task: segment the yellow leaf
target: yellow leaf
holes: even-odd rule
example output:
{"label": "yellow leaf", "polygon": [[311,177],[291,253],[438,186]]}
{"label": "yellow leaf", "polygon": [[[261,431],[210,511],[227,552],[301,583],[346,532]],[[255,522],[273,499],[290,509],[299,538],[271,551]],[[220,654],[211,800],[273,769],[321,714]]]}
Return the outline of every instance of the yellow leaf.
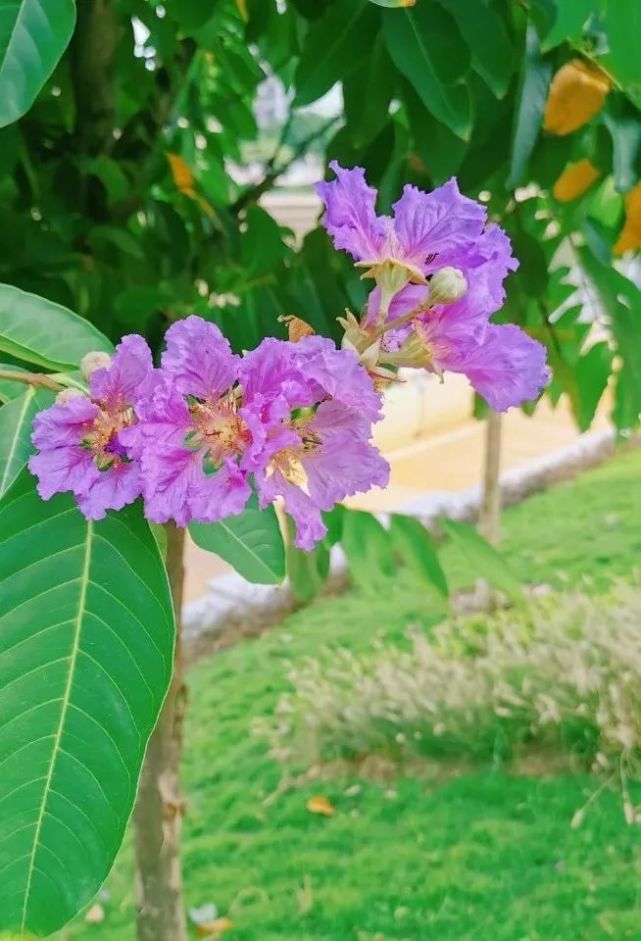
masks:
{"label": "yellow leaf", "polygon": [[178,190],[186,195],[195,196],[195,177],[190,167],[182,157],[173,153],[167,153],[167,157],[175,184]]}
{"label": "yellow leaf", "polygon": [[555,75],[550,86],[544,117],[544,129],[552,134],[561,135],[569,134],[585,124],[600,111],[611,86],[610,78],[597,67],[580,59],[573,59],[561,67]]}
{"label": "yellow leaf", "polygon": [[243,20],[247,21],[249,19],[247,7],[247,0],[236,0],[237,6],[241,16]]}
{"label": "yellow leaf", "polygon": [[624,196],[626,217],[624,225],[618,240],[613,248],[615,254],[620,255],[629,250],[641,248],[641,183],[639,183]]}
{"label": "yellow leaf", "polygon": [[553,188],[553,195],[558,201],[567,202],[577,198],[587,191],[590,187],[600,176],[600,172],[586,157],[567,166],[556,181]]}
{"label": "yellow leaf", "polygon": [[333,816],[335,813],[335,808],[326,796],[322,795],[314,795],[308,799],[306,806],[308,811],[312,813],[327,816]]}
{"label": "yellow leaf", "polygon": [[226,932],[232,929],[233,923],[228,917],[221,917],[209,922],[205,922],[197,926],[196,933],[201,937],[212,937],[214,938],[222,936]]}

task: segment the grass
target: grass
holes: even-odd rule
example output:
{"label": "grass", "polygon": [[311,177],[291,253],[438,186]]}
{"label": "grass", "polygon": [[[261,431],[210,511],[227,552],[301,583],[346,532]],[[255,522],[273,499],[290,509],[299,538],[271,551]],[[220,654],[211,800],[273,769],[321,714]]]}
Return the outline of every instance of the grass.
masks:
{"label": "grass", "polygon": [[[234,922],[226,941],[585,941],[641,937],[641,842],[637,829],[624,826],[618,795],[605,793],[578,830],[568,826],[573,814],[595,787],[586,775],[566,773],[519,777],[486,767],[447,780],[401,777],[382,783],[345,775],[274,795],[282,773],[250,731],[253,719],[273,712],[291,663],[334,643],[364,650],[376,634],[403,643],[409,625],[428,625],[441,615],[438,603],[410,580],[400,579],[396,593],[348,594],[319,602],[258,639],[241,644],[197,665],[190,674],[190,706],[184,776],[189,803],[185,827],[185,876],[190,906],[213,902]],[[506,512],[504,548],[516,573],[526,581],[561,586],[584,581],[586,590],[601,591],[613,578],[625,576],[641,555],[641,452],[633,452]],[[134,937],[131,851],[127,845],[108,883],[105,922],[98,926],[78,922],[59,937],[76,941],[128,941]],[[442,558],[454,586],[469,585],[473,575],[452,549],[445,548]],[[309,813],[305,802],[313,794],[325,794],[337,810],[330,818]]]}

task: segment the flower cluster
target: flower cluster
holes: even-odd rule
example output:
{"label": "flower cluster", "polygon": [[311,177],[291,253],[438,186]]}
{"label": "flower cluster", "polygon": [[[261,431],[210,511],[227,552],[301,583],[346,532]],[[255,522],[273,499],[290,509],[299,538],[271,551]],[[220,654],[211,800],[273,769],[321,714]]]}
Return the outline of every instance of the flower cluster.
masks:
{"label": "flower cluster", "polygon": [[343,346],[354,349],[371,374],[385,380],[400,366],[423,368],[442,376],[445,370],[466,375],[477,392],[498,412],[536,397],[550,380],[543,347],[514,325],[497,326],[489,320],[505,301],[503,281],[518,265],[511,252],[510,241],[498,225],[487,223],[485,207],[461,194],[454,179],[428,194],[408,184],[393,208],[393,218],[376,215],[376,190],[367,185],[362,168],[343,169],[335,161],[331,166],[337,179],[316,185],[325,206],[324,224],[337,249],[346,250],[375,282],[366,311],[360,323],[352,314],[342,321],[346,331]]}
{"label": "flower cluster", "polygon": [[496,225],[487,223],[485,208],[460,194],[454,179],[428,195],[407,185],[390,218],[375,214],[376,191],[366,184],[363,169],[346,170],[333,163],[336,180],[317,184],[326,209],[324,223],[337,248],[347,250],[375,283],[361,320],[347,312],[342,350],[295,318],[290,341],[267,338],[254,350],[238,357],[216,326],[193,315],[169,328],[160,367],[154,368],[150,351],[142,336],[125,336],[112,359],[91,353],[82,364],[90,391],[65,390],[52,407],[35,417],[33,440],[38,452],[29,461],[44,500],[57,492],[71,491],[85,516],[96,519],[143,496],[147,519],[159,523],[214,522],[241,512],[254,490],[263,508],[277,499],[296,522],[296,545],[308,549],[326,533],[321,514],[346,497],[387,483],[389,467],[371,443],[372,426],[381,416],[379,391],[402,366],[463,373],[494,409],[503,410],[537,396],[548,380],[544,348],[514,325],[498,326],[489,320],[505,301],[503,281],[517,267],[507,235]]}
{"label": "flower cluster", "polygon": [[172,520],[183,527],[191,521],[213,522],[243,511],[254,487],[262,507],[279,498],[296,523],[296,545],[308,549],[326,533],[321,514],[349,495],[387,483],[389,467],[371,443],[372,423],[380,418],[380,398],[353,351],[337,349],[331,340],[308,335],[296,343],[269,338],[243,357],[236,356],[217,327],[193,315],[170,327],[159,369],[153,367],[149,349],[141,336],[125,336],[110,363],[85,363],[90,395],[68,389],[52,407],[35,417],[33,441],[39,452],[30,459],[30,469],[39,478],[38,491],[45,500],[57,492],[72,491],[82,512],[91,519],[101,519],[108,509],[119,509],[143,495],[146,517],[159,524]]}

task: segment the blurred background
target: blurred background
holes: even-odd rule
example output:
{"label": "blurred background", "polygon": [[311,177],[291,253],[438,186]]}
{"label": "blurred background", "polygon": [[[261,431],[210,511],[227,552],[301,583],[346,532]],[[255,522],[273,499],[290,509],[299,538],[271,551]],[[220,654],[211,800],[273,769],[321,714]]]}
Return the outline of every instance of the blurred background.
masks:
{"label": "blurred background", "polygon": [[[640,938],[641,591],[636,570],[641,548],[641,462],[637,433],[641,407],[641,61],[641,0],[121,0],[77,0],[78,25],[68,50],[26,117],[0,130],[0,280],[59,302],[91,320],[115,341],[128,332],[143,332],[158,352],[167,325],[192,312],[218,323],[237,350],[250,349],[265,335],[287,336],[280,315],[297,315],[322,334],[339,339],[338,315],[363,309],[368,287],[319,226],[320,205],[313,189],[331,159],[364,167],[386,213],[406,182],[430,190],[452,177],[508,231],[520,263],[497,321],[517,323],[547,346],[553,379],[539,402],[495,416],[459,377],[404,376],[387,394],[377,441],[392,465],[391,483],[331,515],[328,539],[309,557],[289,548],[285,586],[256,588],[211,553],[189,545],[184,623],[191,661],[183,769],[186,798],[183,838],[185,901],[192,936],[263,941],[551,941]],[[124,941],[136,936],[135,853],[130,839],[98,900],[57,939]]]}

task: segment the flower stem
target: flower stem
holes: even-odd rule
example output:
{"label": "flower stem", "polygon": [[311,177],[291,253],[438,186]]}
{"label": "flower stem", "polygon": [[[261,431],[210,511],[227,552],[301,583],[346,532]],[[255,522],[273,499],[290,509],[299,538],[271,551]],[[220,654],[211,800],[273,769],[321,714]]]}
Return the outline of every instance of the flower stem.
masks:
{"label": "flower stem", "polygon": [[43,373],[33,373],[17,371],[5,369],[0,369],[0,379],[10,381],[20,382],[29,385],[47,388],[53,391],[57,392],[61,391],[64,387],[49,376]]}

